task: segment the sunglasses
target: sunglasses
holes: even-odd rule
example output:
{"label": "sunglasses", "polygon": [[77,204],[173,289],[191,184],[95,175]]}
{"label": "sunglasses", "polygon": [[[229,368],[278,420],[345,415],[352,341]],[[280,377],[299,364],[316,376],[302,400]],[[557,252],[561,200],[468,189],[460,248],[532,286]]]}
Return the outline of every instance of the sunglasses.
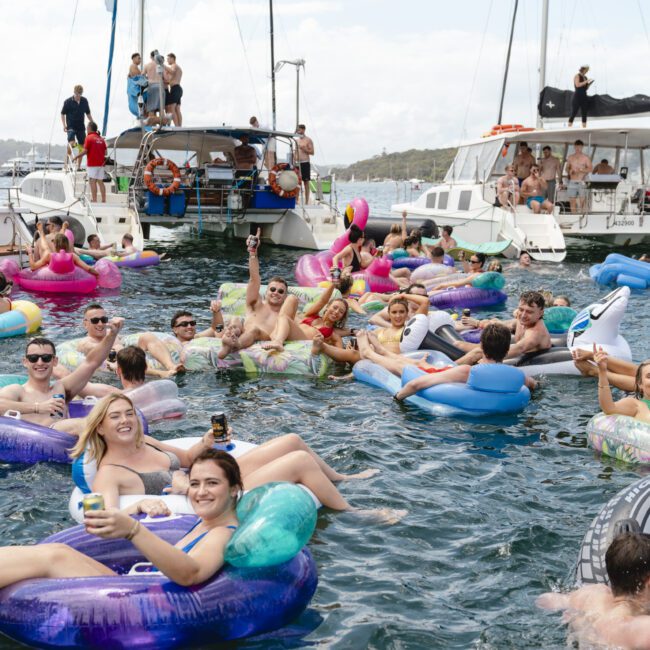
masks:
{"label": "sunglasses", "polygon": [[194,320],[189,320],[191,321],[186,321],[180,322],[175,325],[175,327],[195,327],[198,321]]}
{"label": "sunglasses", "polygon": [[271,293],[275,293],[276,292],[281,295],[285,293],[285,289],[282,288],[270,287],[269,290]]}
{"label": "sunglasses", "polygon": [[25,357],[28,361],[28,362],[33,364],[38,362],[40,358],[44,363],[50,363],[53,359],[55,355],[51,353],[46,353],[44,354],[26,354]]}
{"label": "sunglasses", "polygon": [[480,262],[480,260],[478,260],[470,259],[470,263],[475,264],[481,263]]}
{"label": "sunglasses", "polygon": [[95,325],[101,322],[101,323],[105,324],[108,323],[109,319],[106,315],[101,317],[94,317],[87,319],[89,322]]}

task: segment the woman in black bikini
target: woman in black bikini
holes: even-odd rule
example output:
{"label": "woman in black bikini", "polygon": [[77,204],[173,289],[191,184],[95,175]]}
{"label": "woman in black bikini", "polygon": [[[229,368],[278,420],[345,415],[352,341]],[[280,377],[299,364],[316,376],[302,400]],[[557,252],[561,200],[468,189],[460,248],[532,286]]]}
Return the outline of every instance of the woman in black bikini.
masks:
{"label": "woman in black bikini", "polygon": [[[188,495],[199,520],[175,546],[165,542],[124,512],[111,507],[101,510],[87,512],[84,521],[87,532],[103,538],[124,538],[130,540],[154,566],[171,580],[183,586],[199,585],[214,575],[223,566],[225,548],[237,526],[235,507],[238,496],[243,487],[237,462],[226,453],[210,449],[205,451],[195,459],[190,469]],[[0,588],[25,579],[114,576],[115,572],[88,556],[63,544],[44,544],[32,546],[0,547]]]}
{"label": "woman in black bikini", "polygon": [[[339,268],[342,264],[342,272],[347,273],[352,273],[360,271],[365,267],[362,260],[361,251],[364,241],[364,232],[355,224],[351,224],[349,231],[349,244],[332,258],[332,268]],[[368,263],[372,262],[371,258]]]}

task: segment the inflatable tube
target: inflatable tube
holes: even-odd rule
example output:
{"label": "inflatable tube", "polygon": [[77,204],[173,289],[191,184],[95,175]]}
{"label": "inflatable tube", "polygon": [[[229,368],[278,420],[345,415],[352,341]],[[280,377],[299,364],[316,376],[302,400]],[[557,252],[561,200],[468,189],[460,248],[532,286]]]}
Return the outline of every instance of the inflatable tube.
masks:
{"label": "inflatable tube", "polygon": [[400,343],[400,352],[405,353],[412,353],[419,349],[431,350],[441,352],[449,358],[455,360],[463,356],[464,352],[454,345],[455,341],[462,341],[454,327],[454,321],[449,313],[442,311],[432,311],[427,315],[419,314],[410,319],[405,325]]}
{"label": "inflatable tube", "polygon": [[480,274],[480,275],[472,280],[471,284],[473,287],[487,290],[501,290],[505,285],[505,278],[502,273],[488,271]]}
{"label": "inflatable tube", "polygon": [[155,251],[149,250],[145,250],[127,255],[119,256],[121,255],[111,256],[107,258],[118,267],[139,268],[151,266],[155,266],[160,264],[160,256]]}
{"label": "inflatable tube", "polygon": [[644,290],[650,287],[650,264],[615,253],[608,255],[602,264],[595,265],[590,268],[590,275],[595,282],[602,285],[608,285],[615,284],[641,290]]}
{"label": "inflatable tube", "polygon": [[[42,543],[64,543],[90,556],[116,571],[120,575],[105,577],[26,580],[0,590],[0,607],[3,613],[0,623],[0,631],[13,639],[32,647],[167,649],[180,649],[228,641],[275,630],[288,624],[306,608],[317,587],[317,572],[312,556],[306,548],[285,564],[264,568],[236,568],[228,564],[205,583],[188,588],[177,585],[161,574],[152,573],[125,575],[135,563],[145,560],[134,545],[125,540],[103,540],[86,533],[81,525],[47,537]],[[194,516],[145,520],[143,524],[172,544],[181,539],[196,521]]]}
{"label": "inflatable tube", "polygon": [[424,280],[429,280],[438,277],[445,277],[452,273],[453,273],[453,268],[445,264],[437,264],[429,262],[430,263],[422,265],[415,269],[411,274],[411,280],[414,282],[418,282]]}
{"label": "inflatable tube", "polygon": [[570,350],[565,347],[552,347],[547,350],[525,354],[520,356],[505,360],[505,365],[515,366],[524,372],[526,376],[532,377],[543,374],[579,375],[580,373],[573,361]]}
{"label": "inflatable tube", "polygon": [[[521,371],[501,364],[483,364],[472,367],[467,383],[448,383],[430,387],[404,400],[437,415],[462,416],[477,417],[517,413],[524,409],[530,400],[530,392],[524,384],[525,377]],[[415,366],[405,367],[401,380],[380,366],[366,360],[356,363],[353,369],[354,376],[361,381],[382,388],[393,395],[407,382],[426,373]],[[453,365],[452,360],[446,358],[446,364]],[[439,353],[438,360],[445,357]]]}
{"label": "inflatable tube", "polygon": [[577,315],[577,313],[573,308],[562,306],[555,307],[550,307],[545,309],[543,318],[546,326],[550,334],[562,334],[566,333]]}
{"label": "inflatable tube", "polygon": [[[362,231],[365,230],[369,214],[369,206],[364,198],[359,197],[352,200],[345,210],[349,222],[350,212],[354,213],[350,225],[354,224],[359,227]],[[350,230],[349,226],[345,233],[337,238],[330,247],[330,251],[332,255],[336,254],[345,248],[350,243],[349,238]]]}
{"label": "inflatable tube", "polygon": [[602,508],[589,527],[583,539],[578,557],[578,565],[576,571],[576,579],[581,584],[609,583],[605,563],[605,555],[608,547],[617,535],[627,530],[635,530],[639,532],[650,533],[650,477],[645,477],[634,482],[619,492]]}
{"label": "inflatable tube", "polygon": [[567,333],[567,346],[571,349],[577,348],[591,350],[594,344],[601,346],[612,356],[624,359],[631,360],[631,351],[628,343],[619,333],[620,324],[627,308],[630,292],[629,287],[621,287],[608,294],[598,302],[590,305],[581,311],[572,322]]}
{"label": "inflatable tube", "polygon": [[187,406],[178,396],[178,387],[174,381],[167,379],[162,379],[147,383],[125,392],[141,412],[148,422],[153,422],[165,419],[181,418],[186,414]]}
{"label": "inflatable tube", "polygon": [[[96,461],[87,457],[85,453],[72,462],[72,478],[75,486],[69,499],[69,512],[72,518],[79,523],[83,521],[83,513],[81,502],[84,494],[92,493],[92,484],[97,473]],[[174,514],[194,514],[193,508],[185,495],[170,495],[164,494],[155,496],[164,501]],[[257,446],[243,441],[233,440],[226,449],[235,459]],[[202,437],[185,437],[165,441],[166,444],[183,449],[187,449],[200,441]],[[131,505],[150,495],[137,494],[139,495],[124,495],[120,497],[119,505],[121,509]]]}
{"label": "inflatable tube", "polygon": [[392,268],[398,269],[401,268],[407,268],[413,270],[426,265],[432,264],[430,259],[427,257],[413,257],[409,256],[407,257],[400,257],[393,259]]}
{"label": "inflatable tube", "polygon": [[481,289],[473,287],[461,287],[446,289],[430,297],[430,304],[438,309],[469,308],[476,308],[493,306],[505,303],[507,299],[507,295],[500,291],[493,289]]}
{"label": "inflatable tube", "polygon": [[650,424],[641,421],[631,417],[620,415],[607,415],[600,413],[591,418],[587,426],[587,432],[588,442],[596,451],[613,458],[630,463],[646,465],[650,463]]}
{"label": "inflatable tube", "polygon": [[42,321],[42,316],[40,308],[34,303],[25,300],[12,301],[11,310],[0,315],[0,338],[7,338],[27,334],[31,334],[40,328]]}

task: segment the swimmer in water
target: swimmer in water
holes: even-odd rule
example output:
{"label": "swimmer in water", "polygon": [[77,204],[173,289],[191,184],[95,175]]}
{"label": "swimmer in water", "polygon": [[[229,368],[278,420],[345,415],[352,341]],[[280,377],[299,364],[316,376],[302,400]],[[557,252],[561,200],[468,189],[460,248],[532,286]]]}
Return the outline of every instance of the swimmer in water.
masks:
{"label": "swimmer in water", "polygon": [[559,295],[554,297],[553,301],[552,306],[556,307],[561,306],[566,307],[570,307],[571,305],[570,299],[567,296],[563,295]]}
{"label": "swimmer in water", "polygon": [[650,608],[650,535],[636,532],[625,532],[615,538],[607,550],[605,559],[610,585],[600,584],[587,585],[567,594],[548,592],[539,597],[536,602],[537,606],[544,609],[565,611],[564,620],[568,621],[573,634],[581,648],[598,647],[638,649],[650,648],[650,617],[647,613]]}

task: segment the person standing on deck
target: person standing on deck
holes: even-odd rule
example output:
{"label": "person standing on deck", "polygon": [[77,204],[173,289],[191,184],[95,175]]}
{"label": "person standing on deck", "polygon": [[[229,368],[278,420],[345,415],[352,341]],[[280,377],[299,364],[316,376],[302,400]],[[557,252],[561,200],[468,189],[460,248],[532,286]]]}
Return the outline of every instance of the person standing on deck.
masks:
{"label": "person standing on deck", "polygon": [[551,147],[547,145],[542,148],[542,157],[539,162],[541,174],[541,178],[546,181],[547,187],[546,197],[551,203],[555,204],[556,189],[556,185],[559,178],[561,183],[561,166],[560,161],[556,157],[552,155]]}
{"label": "person standing on deck", "polygon": [[157,118],[157,113],[162,113],[162,109],[160,102],[161,86],[163,82],[163,76],[164,58],[155,50],[150,53],[150,61],[144,67],[143,72],[148,81],[146,108],[148,124],[163,123],[165,119],[163,115]]}
{"label": "person standing on deck", "polygon": [[168,78],[169,89],[165,94],[165,109],[166,113],[171,114],[171,118],[176,127],[182,127],[182,117],[180,107],[183,90],[180,84],[182,76],[182,69],[176,62],[176,55],[170,52],[167,56],[167,66],[165,66],[165,71]]}
{"label": "person standing on deck", "polygon": [[567,157],[567,175],[569,179],[567,186],[567,192],[569,199],[572,213],[584,212],[586,205],[586,189],[584,180],[588,174],[590,174],[593,168],[591,160],[583,151],[584,144],[582,140],[576,140],[574,144],[574,153]]}
{"label": "person standing on deck", "polygon": [[297,141],[297,160],[299,163],[304,190],[304,203],[308,205],[310,192],[309,187],[311,173],[310,158],[314,153],[314,145],[312,139],[305,135],[306,128],[304,124],[298,124],[296,131],[298,136]]}
{"label": "person standing on deck", "polygon": [[588,88],[595,81],[592,79],[588,79],[586,74],[589,70],[589,65],[580,66],[579,72],[574,77],[574,94],[572,102],[572,109],[568,124],[569,128],[573,126],[573,122],[579,110],[581,112],[582,126],[584,129],[587,125],[588,97],[587,92]]}
{"label": "person standing on deck", "polygon": [[63,129],[67,136],[68,148],[68,156],[72,157],[73,149],[75,143],[82,146],[85,141],[86,135],[84,116],[87,116],[89,121],[94,121],[91,114],[88,100],[83,96],[83,87],[80,85],[75,85],[73,91],[73,95],[65,100],[61,112],[61,117]]}
{"label": "person standing on deck", "polygon": [[99,133],[97,124],[92,121],[88,125],[88,135],[85,139],[81,152],[74,157],[73,161],[77,161],[87,154],[87,174],[89,182],[92,202],[97,202],[97,189],[99,185],[102,203],[106,203],[106,191],[104,181],[104,164],[107,148],[106,142]]}

